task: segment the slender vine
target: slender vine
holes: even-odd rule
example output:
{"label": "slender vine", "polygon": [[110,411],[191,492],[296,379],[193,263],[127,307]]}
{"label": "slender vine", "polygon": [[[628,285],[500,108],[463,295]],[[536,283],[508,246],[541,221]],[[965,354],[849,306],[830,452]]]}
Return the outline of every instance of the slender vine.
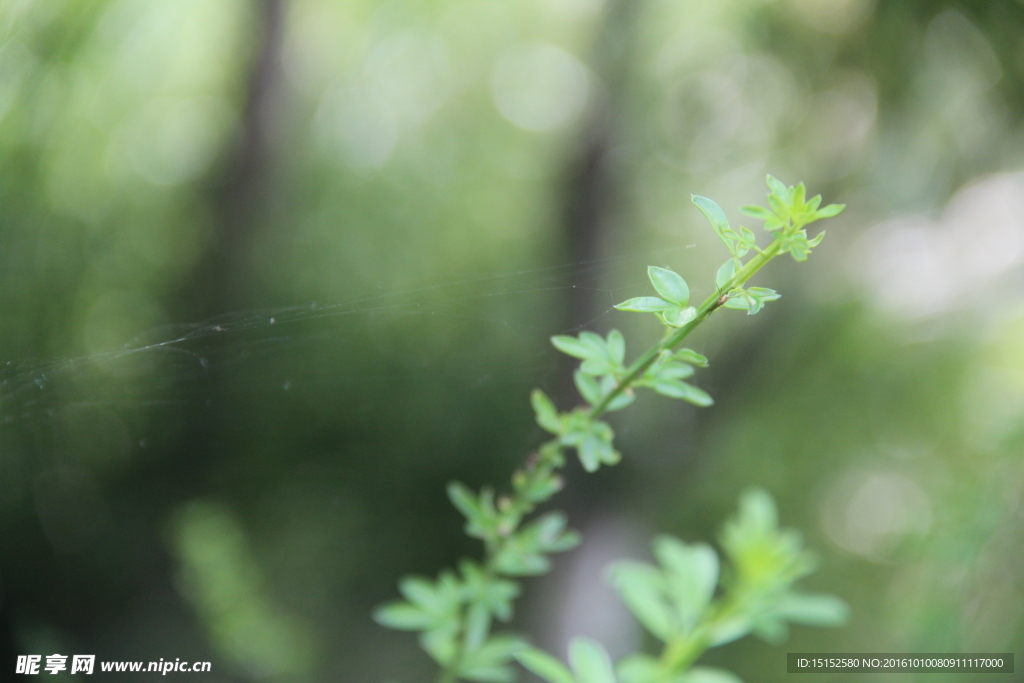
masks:
{"label": "slender vine", "polygon": [[706,392],[684,380],[709,363],[704,356],[680,344],[719,308],[746,310],[752,316],[780,295],[772,289],[746,285],[771,260],[786,253],[803,262],[825,235],[807,236],[807,225],[839,214],[845,206],[833,204],[822,207],[820,195],[807,199],[804,184],[789,187],[768,175],[768,206],[746,206],[743,212],[762,221],[773,239],[763,250],[757,246],[755,234],[744,226],[733,230],[723,210],[710,199],[693,195],[693,201],[728,249],[731,257],[718,269],[714,293],[697,306],[689,306],[690,292],[686,281],[671,269],[650,266],[647,273],[657,296],[636,297],[615,306],[619,310],[654,314],[666,330],[663,339],[626,366],[625,337],[616,329],[603,338],[593,332],[552,337],[555,348],[581,361],[573,379],[586,404],[561,413],[539,388],[530,395],[538,424],[551,435],[512,476],[510,491],[499,496],[491,487],[475,492],[457,481],[448,485],[448,497],[466,519],[465,533],[484,542],[482,560],[462,559],[457,570],[443,570],[436,580],[408,576],[398,585],[405,599],[377,608],[374,619],[387,627],[420,632],[420,644],[439,665],[438,683],[455,683],[461,680],[506,683],[516,680],[513,660],[551,683],[733,683],[740,680],[727,671],[693,666],[706,650],[752,633],[775,643],[788,635],[788,623],[835,625],[844,622],[848,608],[837,597],[797,592],[792,586],[815,568],[815,560],[794,531],[779,529],[774,502],[766,492],[754,489],[741,497],[739,515],[727,524],[720,542],[734,569],[720,582],[719,557],[711,547],[662,536],[653,543],[658,566],[632,562],[620,562],[609,570],[609,579],[639,622],[664,645],[659,655],[634,654],[613,665],[602,645],[586,639],[573,640],[568,654],[571,668],[512,634],[491,634],[494,620],[509,622],[520,588],[517,578],[547,573],[551,554],[575,548],[581,540],[560,511],[549,512],[527,521],[529,514],[564,487],[559,471],[566,463],[566,451],[573,450],[588,473],[618,462],[622,455],[613,447],[614,430],[599,417],[630,405],[641,387],[706,408],[714,402]]}

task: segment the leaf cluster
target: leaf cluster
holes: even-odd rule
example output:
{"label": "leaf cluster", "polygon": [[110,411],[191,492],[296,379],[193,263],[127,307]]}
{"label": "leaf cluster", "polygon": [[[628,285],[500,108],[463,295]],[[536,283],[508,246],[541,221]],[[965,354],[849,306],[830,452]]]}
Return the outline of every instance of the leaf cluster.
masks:
{"label": "leaf cluster", "polygon": [[435,582],[423,577],[407,577],[400,582],[399,588],[406,600],[391,603],[376,609],[374,617],[379,624],[395,629],[421,631],[420,644],[442,667],[457,663],[457,675],[472,680],[502,682],[514,680],[514,674],[508,664],[513,653],[526,645],[520,638],[506,636],[487,637],[492,616],[507,621],[512,616],[512,600],[519,595],[519,586],[513,582],[488,576],[484,570],[468,559],[461,563],[461,576],[450,570],[443,571]]}
{"label": "leaf cluster", "polygon": [[[393,629],[420,631],[420,645],[443,668],[451,670],[454,676],[473,681],[507,683],[516,679],[510,663],[514,653],[526,647],[525,641],[515,636],[490,634],[492,618],[506,623],[513,616],[513,600],[521,593],[519,584],[469,560],[462,560],[459,574],[449,570],[442,571],[436,582],[424,577],[407,577],[400,582],[399,588],[405,599],[381,606],[374,613],[375,621]],[[507,562],[517,555],[512,551],[507,552],[500,571],[515,575],[532,574],[545,572],[549,564],[539,555],[541,547],[567,549],[576,543],[566,534],[555,540],[565,519],[548,518],[525,532],[520,541],[531,549],[523,555],[531,559],[524,562]]]}
{"label": "leaf cluster", "polygon": [[[454,482],[448,486],[449,499],[466,518],[465,530],[468,535],[483,540],[489,551],[489,561],[483,566],[470,560],[462,560],[459,573],[443,570],[436,581],[423,577],[406,577],[399,586],[405,600],[389,603],[377,609],[373,617],[380,624],[394,629],[421,631],[420,644],[438,664],[460,678],[487,683],[504,683],[514,680],[510,657],[525,645],[520,638],[490,635],[492,620],[508,622],[513,615],[513,601],[520,593],[520,585],[514,578],[542,574],[551,569],[549,554],[573,549],[580,543],[579,533],[567,529],[566,516],[559,512],[549,512],[522,526],[522,517],[532,506],[516,506],[510,498],[495,499],[494,490],[487,488],[476,494],[462,483]],[[521,479],[537,503],[547,499],[562,486],[554,475],[531,478],[525,475]],[[538,485],[541,480],[549,482],[547,486]]]}
{"label": "leaf cluster", "polygon": [[809,240],[804,228],[815,221],[836,216],[845,209],[845,205],[832,204],[819,208],[822,200],[821,195],[806,199],[806,189],[803,183],[788,187],[776,178],[768,174],[767,183],[770,191],[767,196],[769,207],[752,205],[743,207],[742,212],[752,217],[764,220],[764,228],[770,232],[779,232],[777,239],[781,241],[782,247],[780,253],[790,253],[796,261],[805,261],[813,248],[820,244],[825,232],[821,233]]}
{"label": "leaf cluster", "polygon": [[676,328],[683,326],[696,318],[697,313],[695,308],[688,305],[690,293],[688,285],[683,278],[670,269],[653,266],[648,266],[648,277],[660,297],[647,296],[630,299],[615,306],[619,310],[634,312],[654,312],[664,325]]}
{"label": "leaf cluster", "polygon": [[663,351],[638,380],[634,386],[647,387],[664,396],[671,398],[682,399],[700,407],[707,407],[713,404],[713,399],[707,392],[682,380],[690,378],[695,372],[694,366],[707,367],[709,363],[704,356],[690,349],[683,349],[676,351]]}
{"label": "leaf cluster", "polygon": [[706,649],[724,644],[752,633],[776,645],[787,637],[789,622],[818,626],[838,626],[848,617],[847,605],[834,596],[809,594],[796,591],[793,583],[814,569],[815,559],[803,547],[796,532],[779,529],[774,503],[766,491],[752,490],[742,495],[739,515],[727,524],[721,541],[733,572],[722,572],[718,555],[708,544],[687,544],[671,536],[660,536],[652,543],[657,565],[638,562],[621,562],[611,567],[608,578],[636,619],[664,645],[660,657],[640,653],[626,657],[614,667],[601,645],[579,639],[570,648],[571,671],[552,657],[527,646],[513,655],[530,671],[551,683],[713,683],[739,682],[735,675],[718,669],[691,666]]}
{"label": "leaf cluster", "polygon": [[[683,399],[700,406],[707,406],[714,402],[707,393],[681,380],[692,376],[694,365],[707,366],[707,359],[693,350],[664,351],[632,383],[632,387],[622,388],[629,371],[625,366],[625,341],[619,330],[611,330],[605,339],[592,332],[583,331],[578,337],[563,335],[552,337],[552,344],[561,351],[582,361],[574,374],[574,383],[588,405],[559,413],[553,402],[541,390],[534,390],[531,399],[538,424],[556,437],[556,446],[575,448],[583,468],[589,472],[596,471],[602,465],[615,465],[622,457],[613,445],[614,432],[607,423],[596,419],[594,415],[599,406],[604,413],[619,410],[631,404],[635,397],[633,388],[646,387],[666,396]],[[651,267],[649,273],[653,282],[660,283],[660,292],[670,291],[669,282],[678,300],[687,302],[682,293],[687,288],[683,279],[670,270]]]}

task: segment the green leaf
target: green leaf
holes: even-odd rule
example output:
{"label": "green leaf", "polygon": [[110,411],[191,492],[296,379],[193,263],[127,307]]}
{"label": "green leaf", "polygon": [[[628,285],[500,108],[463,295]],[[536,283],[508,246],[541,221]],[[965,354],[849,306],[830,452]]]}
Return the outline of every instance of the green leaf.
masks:
{"label": "green leaf", "polygon": [[621,457],[611,444],[610,437],[592,431],[584,436],[577,447],[578,454],[581,464],[587,472],[593,472],[600,468],[601,464],[615,465]]}
{"label": "green leaf", "polygon": [[752,231],[745,227],[740,226],[740,234],[741,232],[740,244],[742,248],[742,253],[737,255],[741,256],[744,254],[756,245],[756,237]]}
{"label": "green leaf", "polygon": [[635,297],[614,306],[618,310],[633,312],[656,312],[674,309],[676,305],[657,297]]}
{"label": "green leaf", "polygon": [[773,289],[761,287],[751,287],[746,290],[749,295],[763,302],[778,300],[781,296]]}
{"label": "green leaf", "polygon": [[708,407],[714,404],[713,398],[705,391],[695,386],[685,383],[686,395],[681,397],[684,400],[699,407]]}
{"label": "green leaf", "polygon": [[778,616],[795,623],[809,626],[830,627],[841,626],[848,620],[850,611],[849,606],[842,600],[836,596],[823,594],[789,593],[781,598],[775,607],[774,612]]}
{"label": "green leaf", "polygon": [[696,309],[693,307],[688,307],[682,308],[678,307],[672,310],[660,312],[658,315],[667,325],[674,327],[681,327],[696,318]]}
{"label": "green leaf", "polygon": [[741,300],[745,302],[749,315],[757,314],[763,307],[766,302],[779,299],[780,295],[774,290],[768,288],[758,287],[751,287],[744,292],[744,298]]}
{"label": "green leaf", "polygon": [[707,667],[694,667],[685,676],[681,678],[680,683],[744,683],[739,677],[728,671],[720,669]]}
{"label": "green leaf", "polygon": [[478,538],[485,539],[496,533],[497,517],[493,502],[493,491],[486,489],[480,493],[479,498],[467,487],[459,482],[451,482],[447,488],[449,498],[453,504],[468,520],[464,530],[468,535]]}
{"label": "green leaf", "polygon": [[566,416],[567,427],[559,440],[563,445],[577,447],[581,444],[583,440],[593,429],[593,422],[589,416],[589,411],[581,408],[576,408]]}
{"label": "green leaf", "polygon": [[443,611],[447,606],[444,596],[434,586],[432,582],[424,577],[410,576],[402,579],[399,584],[400,592],[413,603],[431,612]]}
{"label": "green leaf", "polygon": [[538,649],[530,647],[516,652],[513,656],[522,666],[532,673],[550,683],[577,683],[567,667],[550,655]]}
{"label": "green leaf", "polygon": [[619,333],[609,334],[609,342],[592,332],[584,331],[576,338],[566,335],[559,335],[551,338],[554,346],[566,354],[583,360],[580,369],[585,373],[591,375],[601,375],[613,373],[620,369],[621,361],[615,359],[624,355],[624,341]]}
{"label": "green leaf", "polygon": [[603,646],[589,639],[583,638],[574,638],[569,644],[569,660],[578,683],[615,683],[614,673],[611,660]]}
{"label": "green leaf", "polygon": [[565,459],[562,439],[560,438],[544,442],[538,450],[538,454],[544,461],[552,463],[554,467],[562,467],[565,463]]}
{"label": "green leaf", "polygon": [[605,449],[605,445],[597,438],[588,434],[578,448],[578,455],[584,470],[590,473],[596,472],[600,467],[603,453]]}
{"label": "green leaf", "polygon": [[618,677],[625,683],[662,683],[666,680],[664,672],[658,661],[652,657],[641,654],[633,654],[619,661],[617,668]]}
{"label": "green leaf", "polygon": [[496,636],[480,646],[464,654],[459,669],[459,675],[470,680],[488,683],[510,683],[515,680],[515,674],[508,665],[516,654],[528,646],[520,639],[512,636]]}
{"label": "green leaf", "polygon": [[600,351],[584,341],[567,335],[558,335],[551,337],[552,344],[560,351],[568,355],[585,360],[591,358],[598,358],[602,355]]}
{"label": "green leaf", "polygon": [[789,190],[785,184],[771,175],[769,174],[766,178],[766,182],[773,195],[784,201],[789,202],[790,198]]}
{"label": "green leaf", "polygon": [[507,662],[511,661],[516,653],[521,651],[529,646],[527,642],[518,636],[512,635],[497,635],[488,640],[479,650],[483,659],[499,660]]}
{"label": "green leaf", "polygon": [[457,622],[453,622],[451,626],[426,631],[422,633],[419,639],[421,646],[440,666],[447,667],[453,663],[458,653],[457,635],[458,627]]}
{"label": "green leaf", "polygon": [[552,473],[543,473],[533,472],[529,475],[522,469],[513,474],[513,485],[517,493],[521,494],[530,502],[537,503],[546,501],[563,487],[564,482],[561,477]]}
{"label": "green leaf", "polygon": [[600,403],[603,398],[599,385],[596,379],[580,370],[578,370],[573,375],[575,384],[581,395],[586,401],[592,405],[596,405]]}
{"label": "green leaf", "polygon": [[705,216],[721,240],[734,255],[738,255],[737,242],[737,235],[731,228],[724,212],[718,204],[708,198],[697,195],[691,195],[693,202]]}
{"label": "green leaf", "polygon": [[771,219],[774,215],[770,210],[764,207],[755,205],[749,205],[741,208],[741,211],[745,214],[752,217],[765,220]]}
{"label": "green leaf", "polygon": [[680,361],[692,364],[701,367],[708,367],[709,362],[707,358],[701,354],[691,349],[684,348],[674,352],[674,357]]}
{"label": "green leaf", "polygon": [[567,529],[567,520],[565,514],[558,512],[550,512],[543,515],[536,520],[525,530],[525,534],[535,534],[537,547],[546,552],[560,552],[570,550],[578,546],[580,542],[579,534],[574,531]]}
{"label": "green leaf", "polygon": [[749,311],[750,300],[747,296],[745,291],[739,290],[741,291],[731,294],[722,307],[739,310],[745,310]]}
{"label": "green leaf", "polygon": [[678,630],[670,608],[663,596],[666,588],[665,579],[661,572],[649,565],[635,562],[619,562],[610,567],[609,580],[635,618],[650,632],[663,641],[669,641]]}
{"label": "green leaf", "polygon": [[811,245],[806,236],[805,232],[801,230],[787,236],[784,246],[783,252],[788,250],[796,261],[806,261],[811,251]]}
{"label": "green leaf", "polygon": [[543,429],[554,434],[559,434],[561,431],[561,422],[556,407],[547,395],[539,389],[534,389],[531,395],[531,403],[535,413],[537,422]]}
{"label": "green leaf", "polygon": [[464,665],[459,670],[459,676],[468,680],[475,681],[482,683],[514,683],[516,679],[515,674],[510,666],[492,665],[474,666]]}
{"label": "green leaf", "polygon": [[614,412],[623,409],[633,403],[635,399],[635,395],[630,389],[619,394],[613,399],[608,404],[605,408],[606,412]]}
{"label": "green leaf", "polygon": [[423,630],[435,622],[436,618],[417,607],[404,601],[396,601],[380,607],[374,611],[373,617],[376,622],[386,627],[401,630]]}
{"label": "green leaf", "polygon": [[806,196],[806,188],[804,182],[799,182],[792,190],[790,198],[790,202],[793,207],[804,207]]}
{"label": "green leaf", "polygon": [[489,634],[491,622],[491,615],[486,606],[480,603],[469,604],[466,613],[464,623],[464,648],[465,652],[471,652],[483,644]]}
{"label": "green leaf", "polygon": [[777,646],[782,644],[789,638],[789,627],[783,619],[773,616],[764,616],[754,621],[753,634],[760,638],[769,644]]}
{"label": "green leaf", "polygon": [[685,379],[690,377],[694,374],[694,370],[692,366],[686,363],[676,362],[672,361],[650,367],[653,375],[653,379],[657,381],[665,381]]}
{"label": "green leaf", "polygon": [[840,214],[846,208],[846,204],[830,204],[820,209],[815,212],[815,219],[831,218]]}
{"label": "green leaf", "polygon": [[605,358],[590,358],[581,363],[579,370],[588,375],[597,376],[613,374],[619,369]]}
{"label": "green leaf", "polygon": [[712,599],[717,585],[719,573],[719,564],[717,556],[712,548],[704,544],[688,545],[670,536],[659,536],[654,543],[654,553],[659,562],[666,570],[667,589],[672,598],[684,629],[688,632],[695,624]]}
{"label": "green leaf", "polygon": [[512,602],[520,593],[519,585],[512,581],[496,577],[486,572],[474,562],[468,559],[461,562],[460,566],[463,576],[465,593],[468,600],[473,603],[484,606],[490,614],[503,621],[508,621],[512,615]]}
{"label": "green leaf", "polygon": [[[606,412],[613,412],[626,407],[634,401],[635,395],[630,388],[619,394],[611,400],[606,408]],[[617,386],[618,382],[613,376],[609,375],[602,378],[600,385],[602,397],[609,395],[612,390]]]}
{"label": "green leaf", "polygon": [[[460,583],[451,571],[443,571],[435,584],[423,577],[404,577],[399,584],[399,589],[410,602],[429,616],[429,623],[423,627],[431,631],[443,631],[457,628],[459,611],[463,598]],[[387,617],[409,620],[412,616],[407,610],[387,610]]]}
{"label": "green leaf", "polygon": [[[772,194],[768,196],[769,205],[775,217],[766,222],[764,226],[766,230],[773,230],[785,225],[790,216],[788,201],[785,197]],[[780,221],[776,227],[776,220]]]}
{"label": "green leaf", "polygon": [[726,621],[717,623],[711,630],[709,637],[709,645],[712,647],[719,646],[739,639],[750,633],[753,626],[748,616],[741,615],[732,618]]}
{"label": "green leaf", "polygon": [[712,227],[719,233],[731,229],[728,220],[722,208],[715,202],[709,198],[693,194],[691,200],[707,218]]}
{"label": "green leaf", "polygon": [[716,285],[719,290],[724,290],[737,272],[737,263],[733,258],[724,263],[718,270],[716,276]]}
{"label": "green leaf", "polygon": [[562,552],[576,547],[580,541],[579,533],[566,529],[566,519],[564,513],[552,512],[543,515],[525,527],[519,532],[507,537],[494,559],[494,565],[497,571],[503,574],[513,576],[522,576],[542,574],[550,570],[550,560],[542,553]]}
{"label": "green leaf", "polygon": [[777,508],[771,495],[762,488],[752,488],[745,490],[740,499],[740,519],[758,531],[763,532],[774,531],[778,529],[778,515]]}
{"label": "green leaf", "polygon": [[[744,590],[770,590],[779,595],[797,580],[813,571],[817,564],[817,556],[805,550],[799,534],[791,530],[779,530],[777,512],[770,496],[762,490],[755,489],[745,492],[741,498],[739,514],[725,525],[721,541],[734,566],[737,585],[742,586]],[[762,632],[773,627],[758,623],[758,627]]]}
{"label": "green leaf", "polygon": [[683,382],[671,380],[664,380],[656,378],[649,382],[649,387],[659,394],[672,398],[682,399],[686,392]]}
{"label": "green leaf", "polygon": [[624,360],[625,354],[625,341],[621,332],[616,329],[612,329],[608,334],[606,343],[606,347],[611,360],[616,365],[621,366]]}
{"label": "green leaf", "polygon": [[657,291],[664,299],[681,307],[686,306],[689,299],[689,288],[684,279],[672,270],[649,265],[648,270],[649,278]]}
{"label": "green leaf", "polygon": [[590,349],[595,356],[610,359],[605,340],[596,333],[588,331],[582,331],[579,336],[580,342]]}
{"label": "green leaf", "polygon": [[534,576],[543,574],[550,570],[551,564],[547,558],[535,552],[529,552],[509,542],[499,551],[494,560],[495,569],[500,573],[510,576]]}
{"label": "green leaf", "polygon": [[673,398],[682,399],[700,407],[707,407],[714,404],[714,402],[710,395],[697,387],[684,382],[673,380],[664,380],[656,379],[650,383],[650,387],[656,392],[668,397]]}

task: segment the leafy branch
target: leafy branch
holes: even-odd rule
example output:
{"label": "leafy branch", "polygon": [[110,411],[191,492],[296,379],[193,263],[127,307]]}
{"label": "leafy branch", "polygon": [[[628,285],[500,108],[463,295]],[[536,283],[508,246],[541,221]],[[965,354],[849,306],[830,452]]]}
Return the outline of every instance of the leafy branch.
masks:
{"label": "leafy branch", "polygon": [[[616,680],[609,657],[598,644],[578,639],[569,650],[573,671],[515,636],[490,634],[494,620],[510,621],[521,577],[543,574],[551,568],[549,555],[574,548],[581,541],[560,512],[548,512],[526,523],[527,516],[561,489],[566,450],[573,450],[588,473],[622,459],[613,444],[614,430],[599,417],[632,404],[637,389],[644,388],[703,407],[714,403],[708,393],[685,381],[708,362],[703,355],[679,345],[716,310],[723,307],[755,313],[780,296],[772,289],[745,286],[771,259],[786,253],[803,262],[825,234],[807,237],[806,225],[841,213],[843,205],[820,206],[820,195],[807,200],[803,183],[790,188],[768,175],[768,207],[744,206],[744,213],[762,220],[774,239],[762,251],[753,232],[743,226],[734,231],[718,204],[702,196],[692,198],[732,255],[717,271],[715,292],[696,307],[690,305],[690,289],[682,277],[668,268],[650,266],[647,273],[657,296],[635,297],[616,306],[620,310],[653,314],[666,329],[663,339],[626,366],[626,341],[617,329],[602,337],[592,332],[552,337],[556,349],[581,361],[573,380],[586,404],[562,413],[539,388],[530,398],[539,425],[552,435],[512,476],[510,492],[499,496],[489,487],[476,492],[457,482],[448,486],[449,499],[466,518],[465,533],[484,542],[483,561],[462,560],[458,572],[444,569],[435,581],[424,577],[407,577],[398,586],[405,599],[379,607],[374,616],[383,626],[420,632],[420,643],[440,667],[438,683],[462,680],[503,683],[515,680],[512,658],[552,683],[612,683]],[[718,558],[708,546],[688,545],[665,536],[655,542],[655,553],[662,567],[624,564],[612,571],[612,580],[640,622],[666,644],[660,660],[638,654],[619,663],[619,676],[624,683],[724,683],[738,679],[727,673],[695,668],[679,679],[706,649],[753,632],[770,640],[786,636],[786,622],[826,624],[840,622],[845,608],[836,599],[795,593],[791,585],[814,567],[795,533],[778,530],[772,500],[761,491],[744,496],[739,519],[726,528],[722,544],[737,571],[718,600],[712,600],[718,581]]]}
{"label": "leafy branch", "polygon": [[844,622],[849,611],[844,602],[832,596],[794,591],[793,583],[814,570],[817,559],[804,548],[797,532],[779,529],[774,501],[763,491],[754,488],[743,495],[738,516],[726,525],[721,542],[733,568],[715,598],[720,581],[719,557],[709,545],[688,544],[667,535],[655,539],[653,547],[658,566],[635,562],[620,562],[609,569],[610,580],[636,619],[664,645],[659,657],[636,653],[621,660],[614,669],[602,645],[578,638],[570,646],[571,671],[550,655],[534,648],[522,648],[513,655],[526,668],[551,683],[713,683],[738,683],[738,677],[724,670],[691,666],[705,651],[753,633],[772,644],[779,644],[788,636],[788,623],[816,626],[836,626]]}

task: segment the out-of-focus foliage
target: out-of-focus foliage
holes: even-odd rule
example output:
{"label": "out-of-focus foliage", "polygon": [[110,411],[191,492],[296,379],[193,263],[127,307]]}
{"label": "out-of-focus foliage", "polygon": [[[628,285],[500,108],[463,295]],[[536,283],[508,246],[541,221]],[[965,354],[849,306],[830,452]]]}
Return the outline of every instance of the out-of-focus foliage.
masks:
{"label": "out-of-focus foliage", "polygon": [[[632,541],[654,527],[684,538],[707,537],[745,487],[763,486],[824,556],[810,588],[843,595],[855,618],[842,631],[793,630],[793,651],[1019,651],[1024,637],[1024,580],[1020,571],[1023,419],[1021,264],[1024,259],[1024,6],[1019,2],[823,0],[531,0],[511,4],[437,0],[354,1],[10,0],[0,3],[0,521],[0,647],[4,654],[94,652],[102,659],[210,659],[223,680],[282,670],[304,680],[419,680],[431,663],[408,642],[367,621],[401,574],[434,574],[467,550],[442,489],[453,478],[473,486],[505,478],[541,434],[522,399],[536,383],[560,398],[570,382],[547,337],[635,324],[612,305],[648,293],[641,267],[650,262],[713,283],[720,249],[689,204],[692,192],[734,207],[758,198],[764,173],[796,179],[849,206],[805,268],[781,270],[768,285],[787,294],[754,319],[713,321],[694,348],[713,361],[705,385],[718,402],[698,413],[655,402],[611,420],[621,449],[637,456],[564,500],[574,525],[596,541],[559,560],[552,582],[526,587],[548,650],[565,653],[568,634],[584,634],[622,654],[640,637],[600,577],[607,557],[646,550]],[[225,634],[249,624],[274,624],[302,642],[244,664]],[[750,682],[777,668],[778,652],[742,641],[709,654],[707,666],[728,666]],[[236,590],[249,616],[228,628],[215,586]],[[193,554],[209,533],[229,540],[217,553]]]}
{"label": "out-of-focus foliage", "polygon": [[181,511],[174,523],[174,553],[181,566],[180,583],[182,591],[193,602],[209,629],[212,644],[247,675],[256,678],[291,676],[303,673],[308,669],[310,660],[309,646],[310,636],[288,620],[273,613],[273,609],[267,605],[258,571],[246,545],[244,534],[230,512],[212,505],[192,504]]}

